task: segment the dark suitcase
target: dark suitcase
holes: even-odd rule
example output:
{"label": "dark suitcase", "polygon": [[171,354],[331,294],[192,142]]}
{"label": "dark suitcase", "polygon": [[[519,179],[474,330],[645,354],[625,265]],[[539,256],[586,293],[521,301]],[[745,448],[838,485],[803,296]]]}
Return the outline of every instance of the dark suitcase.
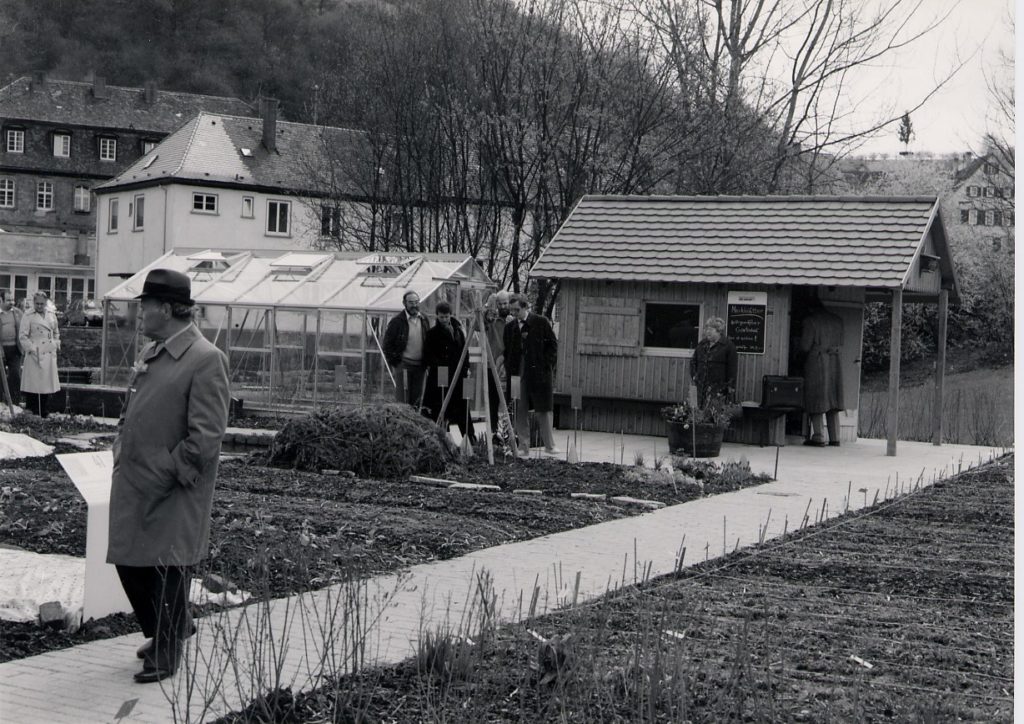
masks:
{"label": "dark suitcase", "polygon": [[802,409],[804,404],[803,387],[803,377],[793,377],[766,375],[763,377],[761,408],[789,408]]}

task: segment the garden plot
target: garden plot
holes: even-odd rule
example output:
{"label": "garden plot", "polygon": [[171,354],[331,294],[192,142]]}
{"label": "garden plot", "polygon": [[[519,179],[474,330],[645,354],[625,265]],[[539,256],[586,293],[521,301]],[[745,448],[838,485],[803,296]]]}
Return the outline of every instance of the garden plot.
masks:
{"label": "garden plot", "polygon": [[[724,473],[703,461],[670,478],[660,472],[602,464],[569,465],[555,460],[505,461],[491,467],[477,459],[465,466],[451,466],[442,476],[455,480],[499,486],[500,491],[486,492],[436,488],[403,480],[387,481],[275,468],[263,463],[267,456],[259,454],[222,462],[214,502],[209,569],[263,600],[320,588],[337,581],[398,571],[419,563],[456,557],[477,550],[643,513],[644,505],[617,505],[608,500],[573,499],[569,494],[581,492],[655,500],[670,504],[763,482],[740,464],[731,466]],[[0,543],[39,553],[85,556],[86,506],[53,456],[7,462],[0,474]],[[30,623],[0,622],[0,662],[136,630],[131,617],[115,616],[85,624],[79,632],[44,631]],[[55,444],[57,453],[78,451],[58,440],[90,429],[109,430],[81,418],[55,418],[45,422],[28,417],[18,430]],[[513,491],[524,488],[543,491],[541,495],[523,496]],[[100,438],[96,444],[108,447],[110,438]]]}
{"label": "garden plot", "polygon": [[349,720],[426,721],[777,721],[1012,721],[1013,696],[1013,455],[913,493],[640,587],[630,587],[585,606],[499,628],[489,625],[489,593],[482,578],[475,625],[424,635],[417,657],[398,665],[345,676],[314,692],[273,691],[220,722]]}

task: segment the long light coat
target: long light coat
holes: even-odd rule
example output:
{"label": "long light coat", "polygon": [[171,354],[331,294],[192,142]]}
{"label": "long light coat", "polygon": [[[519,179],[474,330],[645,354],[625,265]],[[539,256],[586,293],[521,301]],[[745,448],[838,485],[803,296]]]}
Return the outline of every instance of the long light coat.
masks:
{"label": "long light coat", "polygon": [[110,503],[108,563],[130,566],[188,566],[197,564],[208,552],[211,510],[221,444],[226,427],[230,398],[226,357],[192,325],[164,346],[146,345],[136,365],[118,436],[114,444],[114,467]]}
{"label": "long light coat", "polygon": [[[33,309],[23,315],[19,329],[19,342],[24,355],[21,379],[21,390],[26,393],[39,394],[51,394],[60,390],[58,377],[57,352],[60,347],[60,337],[56,316],[51,312],[38,313]],[[50,341],[53,348],[47,351]]]}
{"label": "long light coat", "polygon": [[806,412],[815,414],[845,409],[842,382],[842,373],[840,361],[840,353],[843,342],[843,324],[840,316],[820,308],[804,319],[801,341],[801,350],[806,353],[804,368],[804,407]]}

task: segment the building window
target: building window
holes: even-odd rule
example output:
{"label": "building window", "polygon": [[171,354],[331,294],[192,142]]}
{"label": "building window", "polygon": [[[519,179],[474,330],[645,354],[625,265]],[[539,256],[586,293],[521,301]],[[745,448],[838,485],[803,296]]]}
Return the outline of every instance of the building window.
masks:
{"label": "building window", "polygon": [[324,205],[321,211],[321,236],[328,237],[339,238],[341,233],[341,210],[339,206],[334,206]]}
{"label": "building window", "polygon": [[991,210],[992,216],[992,225],[997,226],[1003,226],[1003,213],[999,210]]}
{"label": "building window", "polygon": [[91,195],[90,191],[87,187],[80,185],[74,186],[74,211],[82,213],[89,213],[91,209]]}
{"label": "building window", "polygon": [[[983,225],[990,226],[995,225],[995,211],[990,209],[983,212],[984,214],[984,218]],[[979,212],[979,216],[981,216],[982,212]]]}
{"label": "building window", "polygon": [[242,205],[241,216],[244,218],[254,218],[254,197],[250,196],[242,196]]}
{"label": "building window", "polygon": [[38,291],[44,292],[47,296],[52,298],[53,294],[53,278],[49,276],[42,276],[42,275],[37,278],[37,287]]}
{"label": "building window", "polygon": [[980,194],[980,187],[971,185],[967,187],[967,197],[978,197]]}
{"label": "building window", "polygon": [[53,183],[46,181],[42,181],[37,183],[37,193],[36,206],[37,210],[46,211],[53,210]]}
{"label": "building window", "polygon": [[198,193],[193,193],[193,212],[206,213],[217,213],[217,196],[214,194]]}
{"label": "building window", "polygon": [[978,209],[973,212],[975,216],[975,225],[985,226],[985,214],[984,210]]}
{"label": "building window", "polygon": [[985,186],[983,190],[983,196],[986,198],[992,198],[995,194],[995,187],[989,186]]}
{"label": "building window", "polygon": [[80,277],[76,277],[71,279],[71,290],[70,299],[84,299],[85,293],[85,279]]}
{"label": "building window", "polygon": [[111,198],[108,203],[108,233],[114,233],[118,231],[118,223],[119,201],[117,198]]}
{"label": "building window", "polygon": [[267,225],[266,229],[268,234],[279,235],[289,235],[290,202],[269,200],[267,207]]}
{"label": "building window", "polygon": [[134,197],[133,230],[142,230],[144,227],[144,195],[138,195]]}
{"label": "building window", "polygon": [[696,348],[699,338],[701,308],[699,304],[678,304],[646,303],[645,308],[643,342],[645,348],[654,348],[684,350]]}
{"label": "building window", "polygon": [[149,140],[142,140],[142,154],[145,155],[151,152],[157,145],[157,141]]}
{"label": "building window", "polygon": [[0,179],[0,208],[14,208],[15,204],[15,183],[13,179]]}
{"label": "building window", "polygon": [[93,278],[89,278],[86,280],[87,292],[87,297],[91,299],[95,299],[95,281]]}
{"label": "building window", "polygon": [[970,209],[960,209],[960,223],[965,224],[969,224],[970,218]]}
{"label": "building window", "polygon": [[101,161],[116,161],[116,139],[104,137],[99,139],[99,157]]}
{"label": "building window", "polygon": [[55,277],[55,284],[52,298],[56,307],[66,307],[68,300],[68,277]]}
{"label": "building window", "polygon": [[8,129],[6,132],[6,151],[12,153],[24,153],[24,130],[16,129]]}
{"label": "building window", "polygon": [[994,175],[998,170],[998,166],[995,164],[987,161],[984,165],[984,175]]}
{"label": "building window", "polygon": [[13,290],[16,301],[23,302],[28,296],[28,275],[14,275],[14,286]]}
{"label": "building window", "polygon": [[71,138],[70,134],[62,133],[55,133],[53,136],[53,156],[58,157],[70,157],[70,148]]}

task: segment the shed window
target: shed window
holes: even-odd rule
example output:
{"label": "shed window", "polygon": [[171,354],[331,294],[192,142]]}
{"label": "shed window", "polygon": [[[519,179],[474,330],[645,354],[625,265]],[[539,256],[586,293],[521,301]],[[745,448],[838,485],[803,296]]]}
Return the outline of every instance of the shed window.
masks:
{"label": "shed window", "polygon": [[644,347],[677,350],[691,350],[695,348],[699,339],[701,309],[699,304],[681,304],[647,303],[645,307],[644,324]]}
{"label": "shed window", "polygon": [[578,350],[581,354],[619,356],[638,356],[640,352],[640,327],[641,309],[637,300],[621,298],[580,297]]}

